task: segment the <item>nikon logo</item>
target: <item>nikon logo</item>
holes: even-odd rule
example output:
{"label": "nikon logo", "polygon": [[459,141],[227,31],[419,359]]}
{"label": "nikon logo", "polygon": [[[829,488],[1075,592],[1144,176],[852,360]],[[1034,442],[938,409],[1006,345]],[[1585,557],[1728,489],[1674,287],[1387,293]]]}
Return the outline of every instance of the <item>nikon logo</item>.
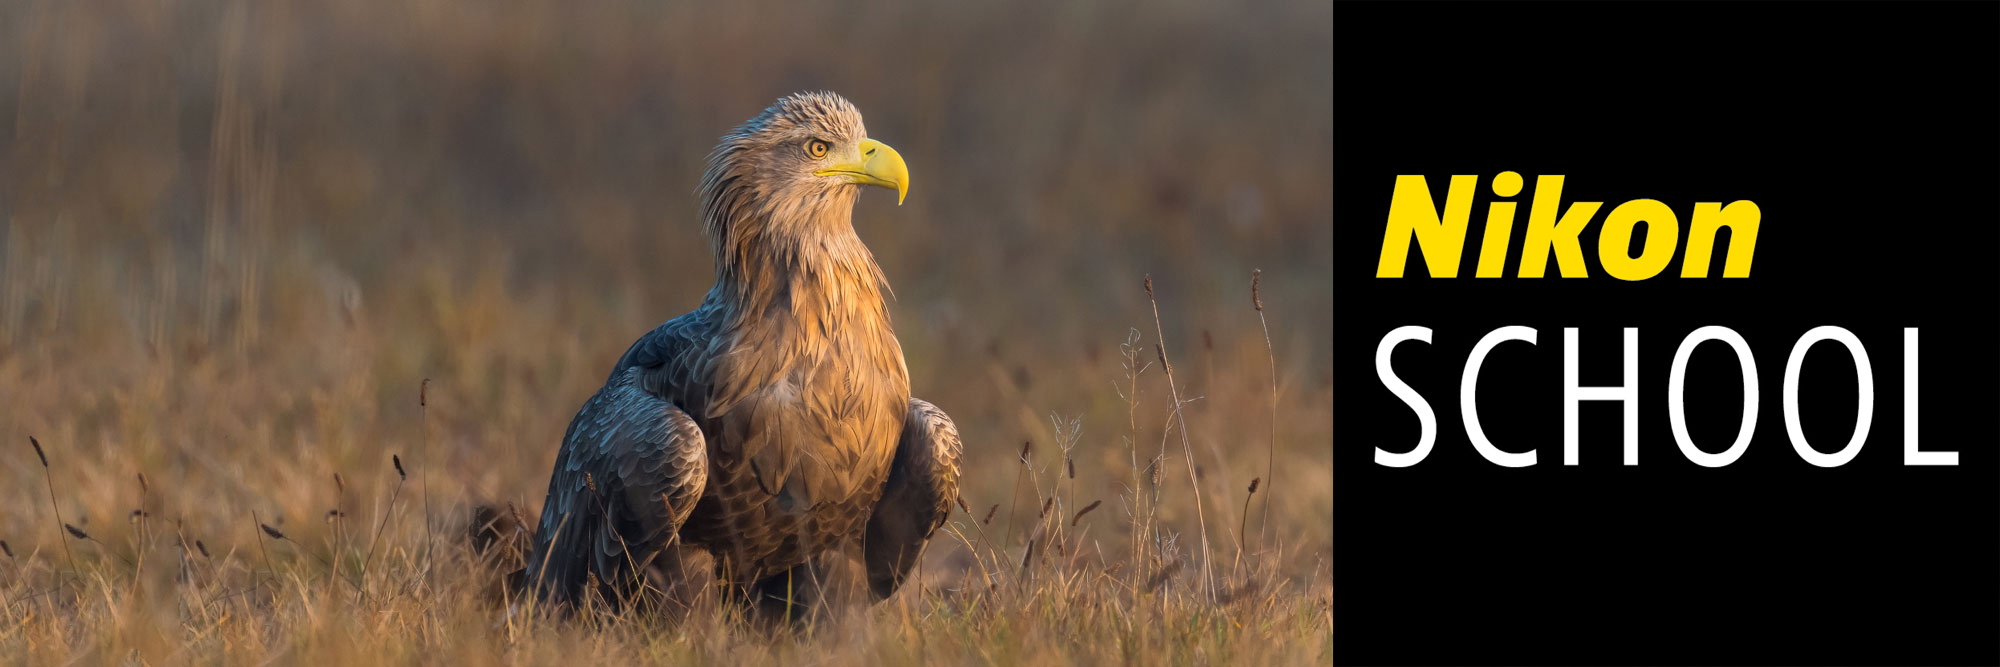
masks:
{"label": "nikon logo", "polygon": [[[1416,240],[1432,278],[1452,278],[1458,276],[1478,176],[1452,175],[1444,210],[1438,211],[1423,175],[1399,175],[1394,188],[1376,278],[1402,278],[1412,236]],[[1681,231],[1678,217],[1668,205],[1654,199],[1637,199],[1618,205],[1605,217],[1597,248],[1604,273],[1626,281],[1644,280],[1660,274],[1673,259]],[[1578,237],[1602,206],[1602,202],[1575,202],[1562,211],[1563,174],[1539,176],[1529,214],[1517,278],[1542,278],[1552,251],[1562,278],[1588,278]],[[1694,203],[1687,247],[1680,274],[1682,278],[1707,278],[1718,230],[1727,226],[1732,231],[1722,274],[1727,279],[1749,277],[1761,213],[1755,202],[1743,200],[1729,203],[1703,202]],[[1490,203],[1475,278],[1502,278],[1518,202],[1496,200]],[[1499,173],[1492,181],[1492,194],[1504,198],[1520,195],[1524,178],[1512,171]],[[1636,257],[1629,254],[1633,235],[1640,222],[1647,225],[1643,249]]]}

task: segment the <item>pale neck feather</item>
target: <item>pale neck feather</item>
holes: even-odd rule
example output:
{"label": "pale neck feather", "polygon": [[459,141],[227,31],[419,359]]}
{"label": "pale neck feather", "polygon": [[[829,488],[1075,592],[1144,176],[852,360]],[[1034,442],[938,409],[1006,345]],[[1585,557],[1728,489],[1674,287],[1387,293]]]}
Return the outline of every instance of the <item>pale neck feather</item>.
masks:
{"label": "pale neck feather", "polygon": [[715,257],[716,283],[707,298],[727,313],[727,329],[792,324],[807,338],[863,333],[888,328],[885,295],[890,293],[882,270],[852,228],[852,209],[859,190],[855,186],[803,187],[762,193],[734,178],[711,184],[717,192],[704,192],[706,225]]}

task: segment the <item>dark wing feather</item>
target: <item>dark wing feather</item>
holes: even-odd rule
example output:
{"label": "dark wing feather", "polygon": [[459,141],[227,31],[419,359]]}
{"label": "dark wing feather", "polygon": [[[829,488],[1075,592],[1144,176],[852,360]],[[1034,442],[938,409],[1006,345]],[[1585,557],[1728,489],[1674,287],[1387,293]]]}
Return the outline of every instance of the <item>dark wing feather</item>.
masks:
{"label": "dark wing feather", "polygon": [[673,403],[691,415],[707,415],[709,381],[715,362],[724,352],[716,347],[726,339],[710,335],[725,309],[711,295],[711,299],[695,310],[664,323],[635,342],[615,365],[606,385],[616,382],[628,369],[637,368],[642,371],[636,380],[639,388],[645,392]]}
{"label": "dark wing feather", "polygon": [[643,577],[644,568],[666,548],[697,503],[707,479],[706,445],[701,431],[685,411],[641,387],[646,368],[631,367],[618,374],[587,402],[571,423],[555,465],[525,582],[556,602],[574,601],[594,574],[608,600],[624,600]]}
{"label": "dark wing feather", "polygon": [[923,546],[948,517],[957,498],[961,444],[956,427],[947,415],[930,403],[913,397],[884,490],[866,526],[864,559],[871,590],[878,600],[893,594],[921,557]]}

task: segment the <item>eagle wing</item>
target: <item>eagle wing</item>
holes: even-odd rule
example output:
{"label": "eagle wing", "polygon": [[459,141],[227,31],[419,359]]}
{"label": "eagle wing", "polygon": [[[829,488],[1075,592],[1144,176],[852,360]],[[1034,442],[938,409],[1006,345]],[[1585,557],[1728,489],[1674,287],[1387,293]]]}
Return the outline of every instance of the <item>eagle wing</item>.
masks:
{"label": "eagle wing", "polygon": [[949,516],[952,505],[957,501],[961,442],[955,424],[943,411],[923,400],[912,398],[909,402],[909,412],[893,458],[884,491],[865,528],[864,559],[870,588],[878,601],[894,593],[920,558],[924,545]]}
{"label": "eagle wing", "polygon": [[700,498],[707,481],[708,465],[705,439],[693,417],[660,392],[662,371],[673,367],[678,330],[672,321],[636,343],[606,384],[583,406],[568,428],[556,461],[524,584],[560,603],[575,600],[593,575],[608,599],[623,598],[621,592],[635,589],[646,568],[669,546]]}

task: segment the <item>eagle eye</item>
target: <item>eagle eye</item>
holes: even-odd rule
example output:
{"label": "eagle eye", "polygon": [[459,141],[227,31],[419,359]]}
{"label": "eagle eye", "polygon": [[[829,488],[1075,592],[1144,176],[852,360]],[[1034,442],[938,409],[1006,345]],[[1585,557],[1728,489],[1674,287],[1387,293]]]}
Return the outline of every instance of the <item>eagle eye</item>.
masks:
{"label": "eagle eye", "polygon": [[820,159],[825,157],[828,153],[830,148],[828,143],[822,140],[815,139],[808,142],[806,148],[810,157],[814,159]]}

